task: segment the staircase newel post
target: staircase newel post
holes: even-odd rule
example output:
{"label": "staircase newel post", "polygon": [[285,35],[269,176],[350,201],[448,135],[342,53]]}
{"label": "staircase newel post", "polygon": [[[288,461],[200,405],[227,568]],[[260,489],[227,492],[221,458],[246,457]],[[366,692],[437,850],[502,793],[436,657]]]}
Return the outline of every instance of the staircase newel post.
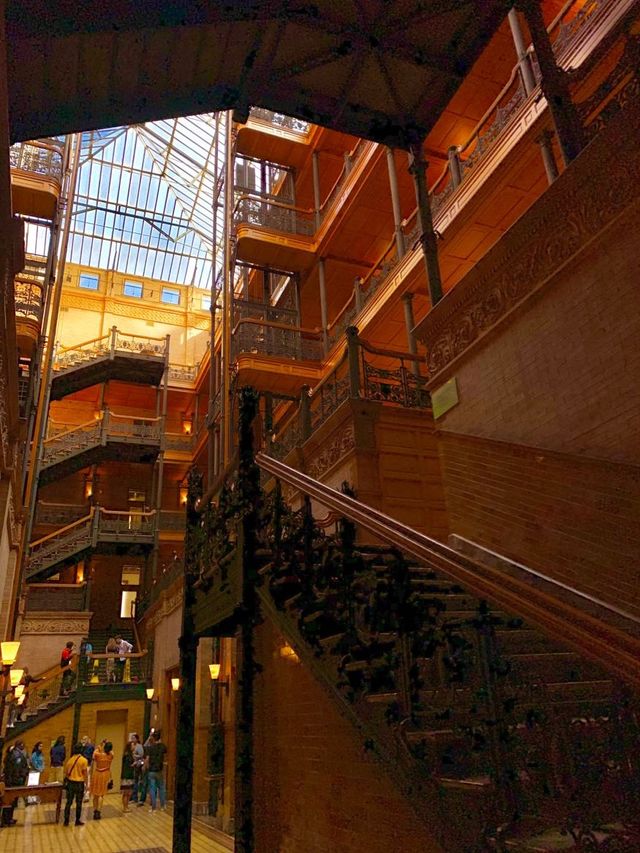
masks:
{"label": "staircase newel post", "polygon": [[91,509],[93,513],[92,524],[92,534],[91,532],[92,547],[95,548],[97,544],[98,538],[100,515],[100,507],[95,507]]}
{"label": "staircase newel post", "polygon": [[196,696],[198,636],[195,629],[194,611],[196,599],[195,583],[198,577],[199,559],[199,541],[198,531],[200,520],[197,504],[202,495],[202,474],[194,467],[189,471],[186,518],[182,628],[179,643],[179,657],[180,689],[178,697],[176,740],[176,769],[174,794],[173,853],[190,853],[193,788],[193,766]]}
{"label": "staircase newel post", "polygon": [[346,330],[347,341],[349,388],[349,395],[353,398],[360,398],[360,366],[359,362],[360,350],[358,333],[358,329],[353,326],[349,326]]}
{"label": "staircase newel post", "polygon": [[105,407],[102,418],[101,429],[101,444],[106,447],[108,436],[109,422],[110,416],[109,409]]}
{"label": "staircase newel post", "polygon": [[242,616],[238,632],[239,674],[236,695],[236,717],[237,723],[235,800],[236,806],[236,853],[254,853],[253,797],[253,719],[254,682],[256,670],[254,648],[254,629],[259,613],[257,593],[258,576],[255,556],[257,544],[256,532],[258,528],[260,492],[259,471],[254,459],[254,433],[253,424],[258,412],[258,394],[253,388],[245,387],[240,390],[239,421],[239,465],[238,478],[241,504],[243,508],[240,536],[242,575]]}
{"label": "staircase newel post", "polygon": [[117,337],[117,328],[114,324],[111,329],[111,336],[110,355],[110,359],[113,360],[115,356],[116,345]]}

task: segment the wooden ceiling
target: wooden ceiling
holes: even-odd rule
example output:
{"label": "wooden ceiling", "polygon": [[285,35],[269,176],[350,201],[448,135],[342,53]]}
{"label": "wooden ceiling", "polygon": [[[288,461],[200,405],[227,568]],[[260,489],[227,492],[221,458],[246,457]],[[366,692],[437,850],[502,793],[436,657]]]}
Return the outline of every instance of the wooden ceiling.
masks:
{"label": "wooden ceiling", "polygon": [[229,108],[245,113],[254,104],[332,128],[402,148],[426,135],[505,16],[509,5],[505,0],[319,0],[228,0],[224,3],[171,0],[99,0],[84,5],[72,0],[8,0],[6,7],[11,137],[13,141]]}

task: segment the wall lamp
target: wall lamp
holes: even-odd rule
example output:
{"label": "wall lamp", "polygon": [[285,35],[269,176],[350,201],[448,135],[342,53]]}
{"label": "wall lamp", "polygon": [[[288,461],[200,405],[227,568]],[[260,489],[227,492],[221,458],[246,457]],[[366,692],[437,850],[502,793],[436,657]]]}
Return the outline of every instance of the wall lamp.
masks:
{"label": "wall lamp", "polygon": [[179,690],[180,686],[180,678],[178,677],[173,677],[175,678],[171,678],[171,685],[172,689],[174,692]]}
{"label": "wall lamp", "polygon": [[152,703],[158,703],[160,699],[156,698],[154,700],[154,695],[155,691],[153,687],[149,687],[151,688],[146,688],[146,698]]}
{"label": "wall lamp", "polygon": [[213,663],[209,664],[209,668],[211,680],[221,687],[224,687],[226,693],[230,692],[229,691],[229,679],[220,679],[221,663]]}
{"label": "wall lamp", "polygon": [[24,669],[11,669],[9,674],[10,680],[10,685],[13,689],[19,686],[24,673]]}

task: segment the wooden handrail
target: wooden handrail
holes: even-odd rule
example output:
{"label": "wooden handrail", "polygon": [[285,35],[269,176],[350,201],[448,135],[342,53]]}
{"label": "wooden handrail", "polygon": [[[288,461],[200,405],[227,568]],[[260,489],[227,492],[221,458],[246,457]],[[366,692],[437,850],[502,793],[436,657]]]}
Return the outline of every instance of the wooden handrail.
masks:
{"label": "wooden handrail", "polygon": [[71,425],[69,429],[61,431],[50,437],[44,440],[43,445],[57,440],[72,433],[94,425],[102,421],[104,412],[100,412],[100,416],[82,424],[75,425]]}
{"label": "wooden handrail", "polygon": [[34,589],[36,590],[43,589],[70,589],[77,590],[86,587],[86,581],[79,583],[63,583],[31,582],[26,585],[28,590]]}
{"label": "wooden handrail", "polygon": [[358,341],[361,348],[367,352],[384,357],[393,358],[414,362],[421,362],[422,364],[423,358],[418,354],[411,354],[413,353],[385,349],[376,347],[359,337]]}
{"label": "wooden handrail", "polygon": [[588,657],[636,688],[640,687],[640,638],[617,627],[621,616],[636,629],[640,629],[640,619],[572,588],[573,595],[584,601],[585,607],[595,604],[607,616],[607,620],[594,617],[579,607],[567,603],[560,597],[569,588],[554,579],[525,568],[532,582],[544,577],[546,584],[557,590],[558,595],[539,590],[535,585],[463,556],[448,546],[419,532],[350,496],[337,491],[275,459],[259,453],[255,460],[260,467],[330,509],[340,513],[378,538],[415,556],[425,564],[457,583],[474,595],[520,617]]}
{"label": "wooden handrail", "polygon": [[100,514],[109,515],[136,516],[152,516],[156,514],[156,510],[154,509],[149,511],[137,510],[110,510],[100,507],[99,510]]}
{"label": "wooden handrail", "polygon": [[312,217],[315,211],[312,209],[301,208],[291,204],[279,201],[275,198],[266,197],[256,193],[243,193],[238,198],[234,207],[234,213],[236,212],[240,203],[244,200],[253,200],[263,204],[269,204],[296,213],[304,214]]}
{"label": "wooden handrail", "polygon": [[123,420],[134,420],[140,422],[156,423],[162,420],[162,416],[153,418],[129,414],[118,414],[110,410],[109,411],[109,415],[111,418]]}
{"label": "wooden handrail", "polygon": [[106,653],[93,653],[95,652],[86,653],[86,657],[90,659],[97,659],[97,660],[118,658],[131,659],[138,659],[146,656],[148,652],[146,649],[139,652],[123,653],[117,651]]}
{"label": "wooden handrail", "polygon": [[56,357],[61,354],[66,352],[75,351],[81,350],[82,348],[94,343],[96,343],[103,340],[107,340],[111,337],[111,333],[98,337],[70,346],[60,348],[56,354]]}
{"label": "wooden handrail", "polygon": [[96,509],[92,507],[89,514],[64,527],[56,529],[55,531],[41,538],[30,543],[29,548],[30,552],[35,547],[48,540],[58,537],[68,531],[82,524],[85,524],[93,518]]}

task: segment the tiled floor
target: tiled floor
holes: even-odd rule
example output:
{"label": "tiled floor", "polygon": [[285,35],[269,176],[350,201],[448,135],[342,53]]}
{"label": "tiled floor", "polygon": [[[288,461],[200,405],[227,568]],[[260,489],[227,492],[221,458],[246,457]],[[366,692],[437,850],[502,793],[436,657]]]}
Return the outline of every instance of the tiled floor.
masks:
{"label": "tiled floor", "polygon": [[[172,819],[169,814],[158,812],[150,815],[147,807],[140,808],[132,807],[129,815],[122,812],[120,795],[112,794],[106,797],[100,822],[91,820],[92,810],[87,802],[83,807],[84,827],[65,827],[61,824],[55,825],[55,808],[50,805],[29,806],[25,809],[21,801],[13,816],[19,821],[16,826],[0,830],[0,852],[5,853],[70,853],[75,850],[84,853],[170,853],[172,845]],[[194,827],[192,838],[192,853],[229,853],[228,849]]]}

